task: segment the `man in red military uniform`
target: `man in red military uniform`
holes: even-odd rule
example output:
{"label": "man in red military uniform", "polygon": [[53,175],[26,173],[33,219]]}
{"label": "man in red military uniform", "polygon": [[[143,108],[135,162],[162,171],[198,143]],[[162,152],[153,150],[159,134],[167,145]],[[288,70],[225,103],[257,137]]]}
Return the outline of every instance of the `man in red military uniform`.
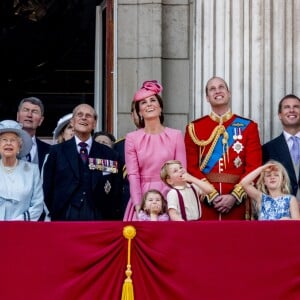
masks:
{"label": "man in red military uniform", "polygon": [[239,183],[240,179],[262,164],[262,154],[260,141],[257,124],[253,121],[234,114],[230,111],[230,102],[231,94],[227,84],[222,78],[214,77],[207,82],[206,89],[206,97],[211,106],[212,110],[210,114],[194,121],[186,126],[185,141],[187,156],[187,169],[192,175],[201,179],[207,180],[215,187],[215,191],[208,195],[202,207],[203,209],[202,220],[244,220],[250,218],[250,204],[243,189]]}

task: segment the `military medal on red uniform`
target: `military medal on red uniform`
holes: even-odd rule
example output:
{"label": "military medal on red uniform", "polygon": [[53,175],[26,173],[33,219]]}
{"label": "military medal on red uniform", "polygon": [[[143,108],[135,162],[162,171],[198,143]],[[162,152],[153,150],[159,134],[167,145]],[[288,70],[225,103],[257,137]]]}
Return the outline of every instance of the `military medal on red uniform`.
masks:
{"label": "military medal on red uniform", "polygon": [[242,161],[240,157],[239,158],[239,154],[244,148],[243,144],[238,140],[242,140],[242,133],[241,128],[234,128],[234,133],[233,138],[235,141],[232,148],[238,154],[236,158],[234,160],[234,164],[236,168],[240,167],[242,165]]}

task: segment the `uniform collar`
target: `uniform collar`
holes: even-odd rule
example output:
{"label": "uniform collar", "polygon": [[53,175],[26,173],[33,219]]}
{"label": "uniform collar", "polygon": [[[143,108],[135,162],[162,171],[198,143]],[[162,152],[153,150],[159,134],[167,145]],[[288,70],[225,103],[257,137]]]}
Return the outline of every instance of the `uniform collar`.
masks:
{"label": "uniform collar", "polygon": [[222,124],[229,120],[233,115],[233,114],[230,110],[228,111],[224,114],[220,116],[216,114],[216,113],[212,111],[209,116],[210,116],[211,119],[219,123],[220,124]]}

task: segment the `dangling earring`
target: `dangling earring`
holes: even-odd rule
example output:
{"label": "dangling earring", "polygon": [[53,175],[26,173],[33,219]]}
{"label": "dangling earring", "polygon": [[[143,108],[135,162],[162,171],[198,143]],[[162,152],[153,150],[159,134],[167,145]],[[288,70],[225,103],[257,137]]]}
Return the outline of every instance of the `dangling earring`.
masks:
{"label": "dangling earring", "polygon": [[140,116],[141,121],[143,121],[143,116]]}

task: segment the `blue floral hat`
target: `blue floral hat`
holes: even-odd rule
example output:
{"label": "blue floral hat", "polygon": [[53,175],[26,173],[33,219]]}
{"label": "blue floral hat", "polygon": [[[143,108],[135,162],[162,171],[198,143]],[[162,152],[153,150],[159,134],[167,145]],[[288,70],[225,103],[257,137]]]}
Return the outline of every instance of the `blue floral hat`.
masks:
{"label": "blue floral hat", "polygon": [[32,147],[32,139],[30,135],[25,131],[22,129],[22,125],[19,123],[13,120],[4,120],[0,122],[0,134],[10,132],[16,133],[22,140],[22,145],[19,153],[16,157],[21,158],[27,155],[30,151]]}

